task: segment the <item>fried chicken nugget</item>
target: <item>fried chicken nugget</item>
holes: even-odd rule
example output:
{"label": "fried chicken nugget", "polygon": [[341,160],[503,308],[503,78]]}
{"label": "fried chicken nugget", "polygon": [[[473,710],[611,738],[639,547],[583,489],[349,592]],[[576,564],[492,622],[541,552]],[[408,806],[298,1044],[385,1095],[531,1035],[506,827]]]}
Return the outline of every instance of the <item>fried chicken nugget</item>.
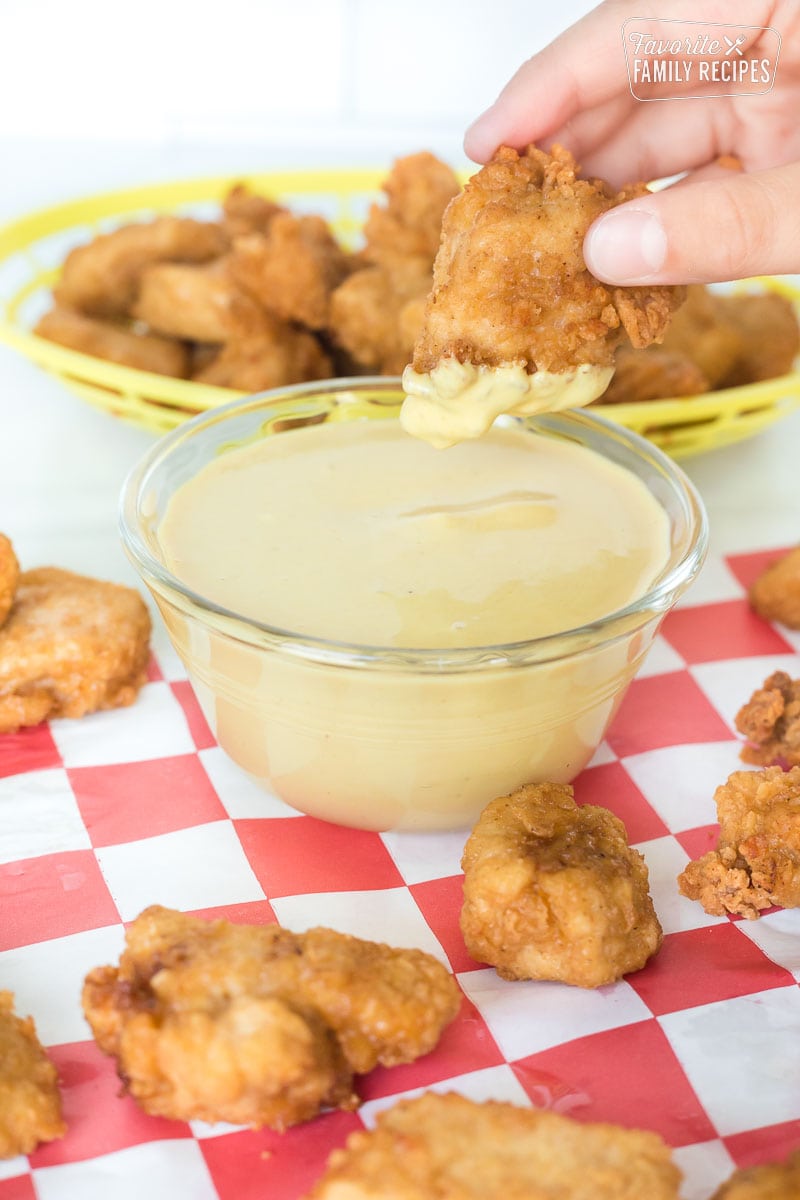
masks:
{"label": "fried chicken nugget", "polygon": [[402,280],[408,277],[430,276],[440,240],[444,212],[451,199],[461,191],[459,182],[452,169],[429,152],[421,152],[397,159],[382,186],[387,198],[386,204],[372,204],[364,229],[365,243],[363,254],[366,261],[384,269],[403,291]]}
{"label": "fried chicken nugget", "polygon": [[604,808],[576,805],[570,784],[528,784],[512,794],[492,801],[483,811],[466,844],[462,860],[465,876],[461,928],[469,954],[476,960],[492,964],[502,978],[555,980],[587,988],[606,985],[641,967],[659,949],[663,935],[648,892],[648,872],[642,855],[629,847],[623,822]]}
{"label": "fried chicken nugget", "polygon": [[712,1196],[710,1200],[796,1200],[800,1195],[800,1150],[796,1150],[784,1163],[774,1163],[757,1166],[736,1171]]}
{"label": "fried chicken nugget", "polygon": [[458,986],[442,965],[422,951],[395,949],[319,928],[297,935],[276,926],[237,926],[224,921],[206,922],[155,905],[143,912],[129,928],[119,968],[101,967],[88,974],[83,991],[84,1011],[101,1050],[115,1057],[126,1088],[147,1113],[179,1119],[198,1119],[283,1128],[313,1118],[323,1106],[357,1107],[352,1074],[410,1061],[430,1051],[459,1008]]}
{"label": "fried chicken nugget", "polygon": [[253,234],[235,239],[230,261],[231,275],[237,284],[269,311],[285,321],[294,321],[315,330],[323,329],[328,322],[331,293],[346,276],[350,268],[348,257],[336,241],[326,221],[318,216],[297,216],[283,211],[272,218],[265,234]]}
{"label": "fried chicken nugget", "polygon": [[235,326],[232,315],[234,308],[241,310],[248,306],[253,310],[252,322],[258,321],[257,305],[242,294],[231,278],[227,256],[203,265],[160,263],[148,267],[142,272],[138,297],[132,309],[135,318],[144,322],[152,329],[174,338],[203,343],[225,343],[235,334]]}
{"label": "fried chicken nugget", "polygon": [[247,185],[242,183],[232,186],[223,201],[223,216],[222,225],[226,234],[231,241],[238,237],[252,233],[265,233],[275,215],[287,211],[284,207],[261,195],[251,192]]}
{"label": "fried chicken nugget", "polygon": [[796,547],[770,564],[762,571],[749,590],[749,600],[753,609],[765,619],[777,621],[793,629],[800,629],[800,547]]}
{"label": "fried chicken nugget", "polygon": [[800,349],[800,328],[795,308],[787,298],[776,292],[751,295],[716,296],[715,300],[720,311],[735,329],[740,339],[739,350],[734,363],[721,382],[722,387],[731,387],[780,376],[790,371]]}
{"label": "fried chicken nugget", "polygon": [[762,910],[777,905],[787,908],[800,907],[800,765],[786,772],[774,765],[757,772],[735,771],[715,792],[720,832],[717,848],[689,864],[678,878],[679,889],[684,896],[699,901],[708,914],[738,913],[748,919],[756,919]]}
{"label": "fried chicken nugget", "polygon": [[196,370],[192,377],[196,381],[249,393],[254,393],[285,385],[331,377],[333,371],[330,358],[312,333],[266,312],[248,309],[242,321],[242,310],[234,305],[232,311],[235,331],[222,349],[213,359]]}
{"label": "fried chicken nugget", "polygon": [[408,361],[423,319],[425,303],[431,281],[429,275],[417,279],[416,290],[409,295],[394,285],[388,272],[378,267],[369,267],[353,273],[334,292],[331,298],[329,329],[336,343],[348,352],[359,366],[386,375],[400,374]]}
{"label": "fried chicken nugget", "polygon": [[34,330],[36,334],[57,344],[119,364],[176,378],[185,378],[189,372],[190,357],[188,348],[180,342],[154,334],[140,332],[108,321],[86,316],[78,312],[57,305],[40,319]]}
{"label": "fried chicken nugget", "polygon": [[197,221],[189,218],[161,217],[149,223],[129,224],[74,249],[67,256],[54,294],[57,304],[92,316],[115,317],[128,315],[136,296],[141,271],[149,264],[166,261],[202,263],[220,256],[227,248],[227,238],[219,224]]}
{"label": "fried chicken nugget", "polygon": [[12,609],[0,632],[0,733],[12,732],[52,717],[79,717],[92,712],[132,704],[145,681],[151,624],[147,608],[138,593],[130,588],[77,575],[57,568],[46,567],[22,572]]}
{"label": "fried chicken nugget", "polygon": [[634,402],[702,394],[718,386],[733,368],[742,345],[742,338],[720,304],[720,298],[701,285],[692,285],[687,288],[686,300],[672,317],[661,344],[637,349],[623,342],[615,357],[615,373],[600,403]]}
{"label": "fried chicken nugget", "polygon": [[732,370],[742,350],[742,336],[728,312],[725,298],[701,285],[690,285],[686,290],[686,300],[672,318],[663,338],[663,348],[675,354],[683,356],[699,368],[711,389],[723,386],[723,382]]}
{"label": "fried chicken nugget", "polygon": [[5,622],[12,605],[19,579],[19,565],[11,542],[4,534],[0,533],[0,627]]}
{"label": "fried chicken nugget", "polygon": [[66,1127],[62,1117],[56,1070],[39,1042],[33,1018],[19,1019],[13,1012],[14,998],[12,992],[0,990],[0,1160],[32,1152],[39,1143],[53,1140],[64,1135]]}
{"label": "fried chicken nugget", "polygon": [[763,766],[774,764],[793,766],[800,764],[800,680],[793,680],[783,671],[772,673],[740,709],[735,718],[736,729],[748,739],[740,754],[743,761]]}
{"label": "fried chicken nugget", "polygon": [[681,1173],[671,1159],[669,1148],[657,1134],[600,1123],[582,1123],[549,1111],[528,1109],[497,1101],[478,1103],[453,1093],[439,1094],[428,1092],[414,1099],[403,1100],[378,1114],[375,1129],[351,1134],[344,1148],[334,1150],[324,1173],[305,1200],[506,1200],[677,1200]]}
{"label": "fried chicken nugget", "polygon": [[441,445],[482,434],[501,411],[532,411],[590,403],[605,391],[613,371],[613,355],[626,333],[636,348],[661,340],[672,312],[684,298],[684,289],[659,286],[624,288],[605,286],[588,273],[582,254],[583,237],[594,219],[612,207],[647,191],[645,184],[632,185],[615,194],[603,181],[577,179],[578,166],[567,151],[555,145],[550,155],[531,145],[523,154],[502,146],[491,162],[478,171],[446,209],[423,330],[403,379],[407,398],[402,417],[406,429]]}
{"label": "fried chicken nugget", "polygon": [[608,388],[595,403],[606,404],[641,402],[663,398],[673,398],[703,394],[710,390],[709,382],[698,365],[683,355],[669,350],[664,346],[655,345],[639,351],[623,344],[616,353],[614,374]]}

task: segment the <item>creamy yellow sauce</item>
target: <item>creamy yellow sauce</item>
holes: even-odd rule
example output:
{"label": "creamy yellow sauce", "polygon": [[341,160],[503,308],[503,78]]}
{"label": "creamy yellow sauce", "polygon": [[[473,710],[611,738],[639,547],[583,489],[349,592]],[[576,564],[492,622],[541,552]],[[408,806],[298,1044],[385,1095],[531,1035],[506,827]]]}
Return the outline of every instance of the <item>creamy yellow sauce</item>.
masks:
{"label": "creamy yellow sauce", "polygon": [[473,662],[457,671],[409,667],[402,647],[455,648],[513,642],[574,627],[620,608],[644,593],[669,558],[668,518],[637,478],[573,442],[541,437],[516,428],[494,428],[479,442],[464,442],[443,455],[388,420],[320,425],[281,433],[223,454],[177,490],[156,532],[165,566],[204,597],[260,622],[320,638],[390,647],[379,669],[362,669],[357,653],[340,666],[242,640],[211,612],[199,620],[166,594],[155,594],[174,644],[184,661],[206,717],[221,747],[252,777],[301,812],[367,829],[444,829],[468,826],[489,800],[534,780],[570,781],[589,761],[659,626],[658,610],[618,629],[610,642],[584,634],[570,654],[523,662],[476,650]]}
{"label": "creamy yellow sauce", "polygon": [[604,393],[613,375],[613,367],[600,367],[584,364],[564,373],[537,371],[529,374],[521,363],[492,367],[463,363],[454,358],[445,358],[429,373],[419,373],[407,365],[402,380],[405,396],[400,419],[406,431],[440,449],[446,448],[466,439],[478,438],[485,434],[498,416],[504,413],[526,415],[587,405]]}
{"label": "creamy yellow sauce", "polygon": [[635,476],[581,446],[512,428],[492,428],[480,442],[461,443],[444,455],[403,432],[394,421],[363,421],[310,427],[271,437],[225,454],[179,488],[157,532],[167,568],[201,595],[243,616],[288,631],[341,642],[398,647],[459,647],[514,642],[575,628],[617,610],[644,593],[668,557],[668,524],[663,510]]}

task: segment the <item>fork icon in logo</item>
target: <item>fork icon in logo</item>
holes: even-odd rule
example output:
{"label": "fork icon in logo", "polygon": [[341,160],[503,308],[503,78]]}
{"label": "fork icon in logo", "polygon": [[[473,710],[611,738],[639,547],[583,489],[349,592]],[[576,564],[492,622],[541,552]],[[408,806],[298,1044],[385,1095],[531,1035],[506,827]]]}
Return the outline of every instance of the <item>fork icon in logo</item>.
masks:
{"label": "fork icon in logo", "polygon": [[730,55],[734,50],[741,58],[743,55],[743,51],[739,48],[745,41],[744,35],[739,35],[735,41],[731,40],[727,35],[723,35],[728,48],[725,52],[726,57]]}

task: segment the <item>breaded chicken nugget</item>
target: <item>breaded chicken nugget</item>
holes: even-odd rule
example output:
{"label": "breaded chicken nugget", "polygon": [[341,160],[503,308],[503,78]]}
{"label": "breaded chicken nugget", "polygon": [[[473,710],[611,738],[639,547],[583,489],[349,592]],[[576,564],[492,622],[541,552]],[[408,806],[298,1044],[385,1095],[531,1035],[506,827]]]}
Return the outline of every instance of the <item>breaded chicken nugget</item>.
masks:
{"label": "breaded chicken nugget", "polygon": [[94,316],[115,317],[128,315],[136,296],[139,278],[144,267],[155,262],[206,262],[224,253],[227,247],[227,238],[219,225],[186,218],[162,217],[148,223],[126,225],[71,251],[64,262],[60,279],[54,293],[57,304]]}
{"label": "breaded chicken nugget", "polygon": [[719,310],[731,323],[739,336],[740,342],[736,361],[721,383],[725,388],[780,376],[790,371],[800,349],[800,328],[795,307],[787,298],[775,292],[753,295],[715,296]]}
{"label": "breaded chicken nugget", "polygon": [[[439,444],[482,434],[501,411],[534,411],[589,403],[603,393],[612,375],[614,352],[626,334],[636,348],[662,339],[671,313],[684,298],[684,289],[659,286],[625,288],[604,286],[587,271],[581,250],[584,236],[594,218],[618,204],[648,191],[643,184],[632,185],[615,194],[603,181],[577,179],[578,167],[568,151],[554,145],[551,156],[531,145],[522,156],[509,147],[500,147],[492,161],[476,173],[446,209],[423,330],[403,379],[407,397],[402,420],[407,429]],[[435,422],[447,412],[440,434]]]}
{"label": "breaded chicken nugget", "polygon": [[702,394],[709,391],[709,383],[699,366],[686,357],[657,345],[638,350],[623,344],[616,353],[614,374],[608,387],[596,403],[607,404],[641,402],[662,398],[674,398]]}
{"label": "breaded chicken nugget", "polygon": [[103,320],[86,316],[80,313],[57,305],[40,319],[34,330],[37,335],[60,345],[122,365],[173,377],[187,377],[189,370],[189,350],[180,342],[154,334],[145,333]]}
{"label": "breaded chicken nugget", "polygon": [[718,302],[720,298],[701,285],[692,285],[687,288],[686,300],[672,317],[661,344],[638,349],[624,342],[615,356],[615,373],[600,403],[633,402],[702,394],[718,386],[733,367],[743,340]]}
{"label": "breaded chicken nugget", "polygon": [[758,772],[736,771],[714,792],[721,832],[717,849],[690,863],[678,878],[681,894],[699,902],[707,912],[714,915],[737,913],[749,919],[756,919],[762,910],[777,905],[787,908],[800,906],[800,765],[786,772],[773,765]]}
{"label": "breaded chicken nugget", "polygon": [[236,305],[240,310],[248,305],[254,310],[253,321],[258,319],[257,306],[243,295],[231,278],[227,256],[203,265],[161,263],[146,267],[141,276],[138,298],[133,307],[133,315],[154,330],[175,338],[204,343],[225,343],[235,332],[231,311]]}
{"label": "breaded chicken nugget", "polygon": [[265,234],[253,234],[236,239],[230,259],[230,272],[236,283],[269,311],[285,321],[294,321],[313,329],[322,329],[328,323],[330,295],[350,270],[348,257],[336,241],[326,221],[318,216],[296,216],[286,212],[274,215]]}
{"label": "breaded chicken nugget", "polygon": [[494,1101],[478,1103],[450,1092],[442,1095],[428,1092],[415,1099],[401,1101],[378,1115],[375,1130],[350,1134],[345,1147],[332,1152],[326,1171],[305,1200],[677,1200],[681,1173],[672,1161],[668,1147],[657,1134],[605,1124],[581,1123],[550,1111],[534,1110]]}
{"label": "breaded chicken nugget", "polygon": [[577,806],[569,784],[531,784],[491,802],[483,811],[466,844],[461,864],[465,874],[461,929],[471,957],[493,965],[502,978],[556,980],[583,987],[600,987],[642,967],[661,945],[662,933],[648,890],[648,870],[641,855],[629,847],[623,822],[602,807]]}
{"label": "breaded chicken nugget", "polygon": [[346,350],[359,366],[386,375],[400,374],[408,361],[423,318],[425,303],[430,286],[430,277],[423,277],[417,281],[417,291],[409,296],[395,287],[388,273],[380,267],[369,267],[351,274],[334,292],[331,298],[329,329],[337,344]]}
{"label": "breaded chicken nugget", "polygon": [[707,381],[710,389],[720,387],[733,368],[742,350],[742,337],[728,311],[726,298],[700,285],[690,285],[686,290],[686,299],[672,318],[663,338],[663,348],[675,354],[682,355],[698,367]]}
{"label": "breaded chicken nugget", "polygon": [[783,671],[772,674],[741,708],[735,718],[736,727],[748,740],[740,753],[743,761],[763,766],[774,764],[792,766],[800,764],[800,680],[793,680]]}
{"label": "breaded chicken nugget", "polygon": [[56,1071],[40,1044],[32,1018],[19,1019],[13,1012],[14,997],[10,991],[0,991],[0,1160],[32,1152],[39,1143],[53,1140],[64,1135],[66,1127],[62,1118]]}
{"label": "breaded chicken nugget", "polygon": [[767,566],[750,588],[749,599],[752,608],[765,619],[777,621],[793,629],[800,629],[800,547],[796,547]]}
{"label": "breaded chicken nugget", "polygon": [[252,233],[265,233],[274,217],[279,213],[287,211],[284,207],[261,195],[251,192],[247,185],[240,183],[230,189],[223,202],[223,213],[222,228],[231,242],[237,237]]}
{"label": "breaded chicken nugget", "polygon": [[12,605],[19,579],[19,565],[11,542],[4,534],[0,533],[0,626],[4,623]]}
{"label": "breaded chicken nugget", "polygon": [[451,168],[427,151],[397,159],[382,186],[387,198],[386,204],[372,204],[364,229],[365,243],[363,254],[365,260],[385,270],[397,285],[410,274],[430,276],[440,240],[444,212],[451,199],[460,192],[460,183]]}
{"label": "breaded chicken nugget", "polygon": [[147,909],[130,926],[119,968],[101,967],[88,974],[83,991],[84,1011],[101,1050],[115,1057],[125,1086],[146,1112],[178,1119],[220,1120],[279,1129],[313,1118],[323,1106],[356,1107],[352,1074],[411,1061],[432,1049],[460,1006],[458,987],[442,965],[420,950],[399,950],[318,928],[298,935],[274,926],[237,926],[224,921],[207,922],[156,906]]}
{"label": "breaded chicken nugget", "polygon": [[331,360],[312,333],[282,320],[262,310],[253,321],[249,318],[237,326],[236,331],[218,354],[192,375],[196,381],[252,393],[299,382],[329,378],[333,372]]}
{"label": "breaded chicken nugget", "polygon": [[136,590],[47,566],[22,573],[11,612],[0,632],[0,733],[11,732],[53,717],[79,717],[95,711],[132,704],[145,680],[151,624],[147,608]]}
{"label": "breaded chicken nugget", "polygon": [[711,1200],[796,1200],[800,1195],[800,1150],[796,1150],[784,1163],[774,1163],[757,1166],[736,1171],[714,1194]]}

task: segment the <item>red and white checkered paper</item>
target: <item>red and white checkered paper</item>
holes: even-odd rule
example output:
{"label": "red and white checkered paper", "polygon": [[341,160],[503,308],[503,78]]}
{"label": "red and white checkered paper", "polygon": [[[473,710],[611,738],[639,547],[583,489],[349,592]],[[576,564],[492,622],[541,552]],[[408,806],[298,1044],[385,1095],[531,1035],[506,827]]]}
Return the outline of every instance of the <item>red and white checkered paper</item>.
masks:
{"label": "red and white checkered paper", "polygon": [[[775,551],[710,560],[693,590],[669,618],[594,761],[575,783],[578,801],[605,805],[620,816],[646,859],[666,942],[655,960],[620,983],[591,992],[552,983],[505,982],[467,956],[459,931],[461,834],[361,833],[302,816],[248,782],[214,744],[180,665],[160,632],[149,683],[133,708],[42,726],[0,739],[0,986],[16,991],[18,1012],[33,1015],[61,1077],[68,1134],[30,1156],[0,1163],[0,1200],[175,1200],[298,1200],[321,1173],[330,1151],[396,1099],[429,1088],[553,1109],[577,1118],[654,1129],[670,1143],[685,1174],[685,1200],[704,1200],[735,1167],[776,1159],[800,1143],[800,912],[771,911],[756,922],[711,917],[677,893],[676,877],[687,861],[711,847],[716,831],[713,791],[740,763],[733,714],[766,675],[778,668],[800,675],[800,637],[750,613],[745,588]],[[355,1113],[330,1113],[284,1134],[149,1118],[121,1093],[112,1062],[95,1049],[78,1002],[85,972],[120,956],[125,924],[154,902],[209,917],[281,924],[298,931],[320,923],[361,937],[428,950],[452,968],[464,994],[461,1013],[434,1052],[410,1066],[376,1070],[359,1083],[364,1105]]]}

